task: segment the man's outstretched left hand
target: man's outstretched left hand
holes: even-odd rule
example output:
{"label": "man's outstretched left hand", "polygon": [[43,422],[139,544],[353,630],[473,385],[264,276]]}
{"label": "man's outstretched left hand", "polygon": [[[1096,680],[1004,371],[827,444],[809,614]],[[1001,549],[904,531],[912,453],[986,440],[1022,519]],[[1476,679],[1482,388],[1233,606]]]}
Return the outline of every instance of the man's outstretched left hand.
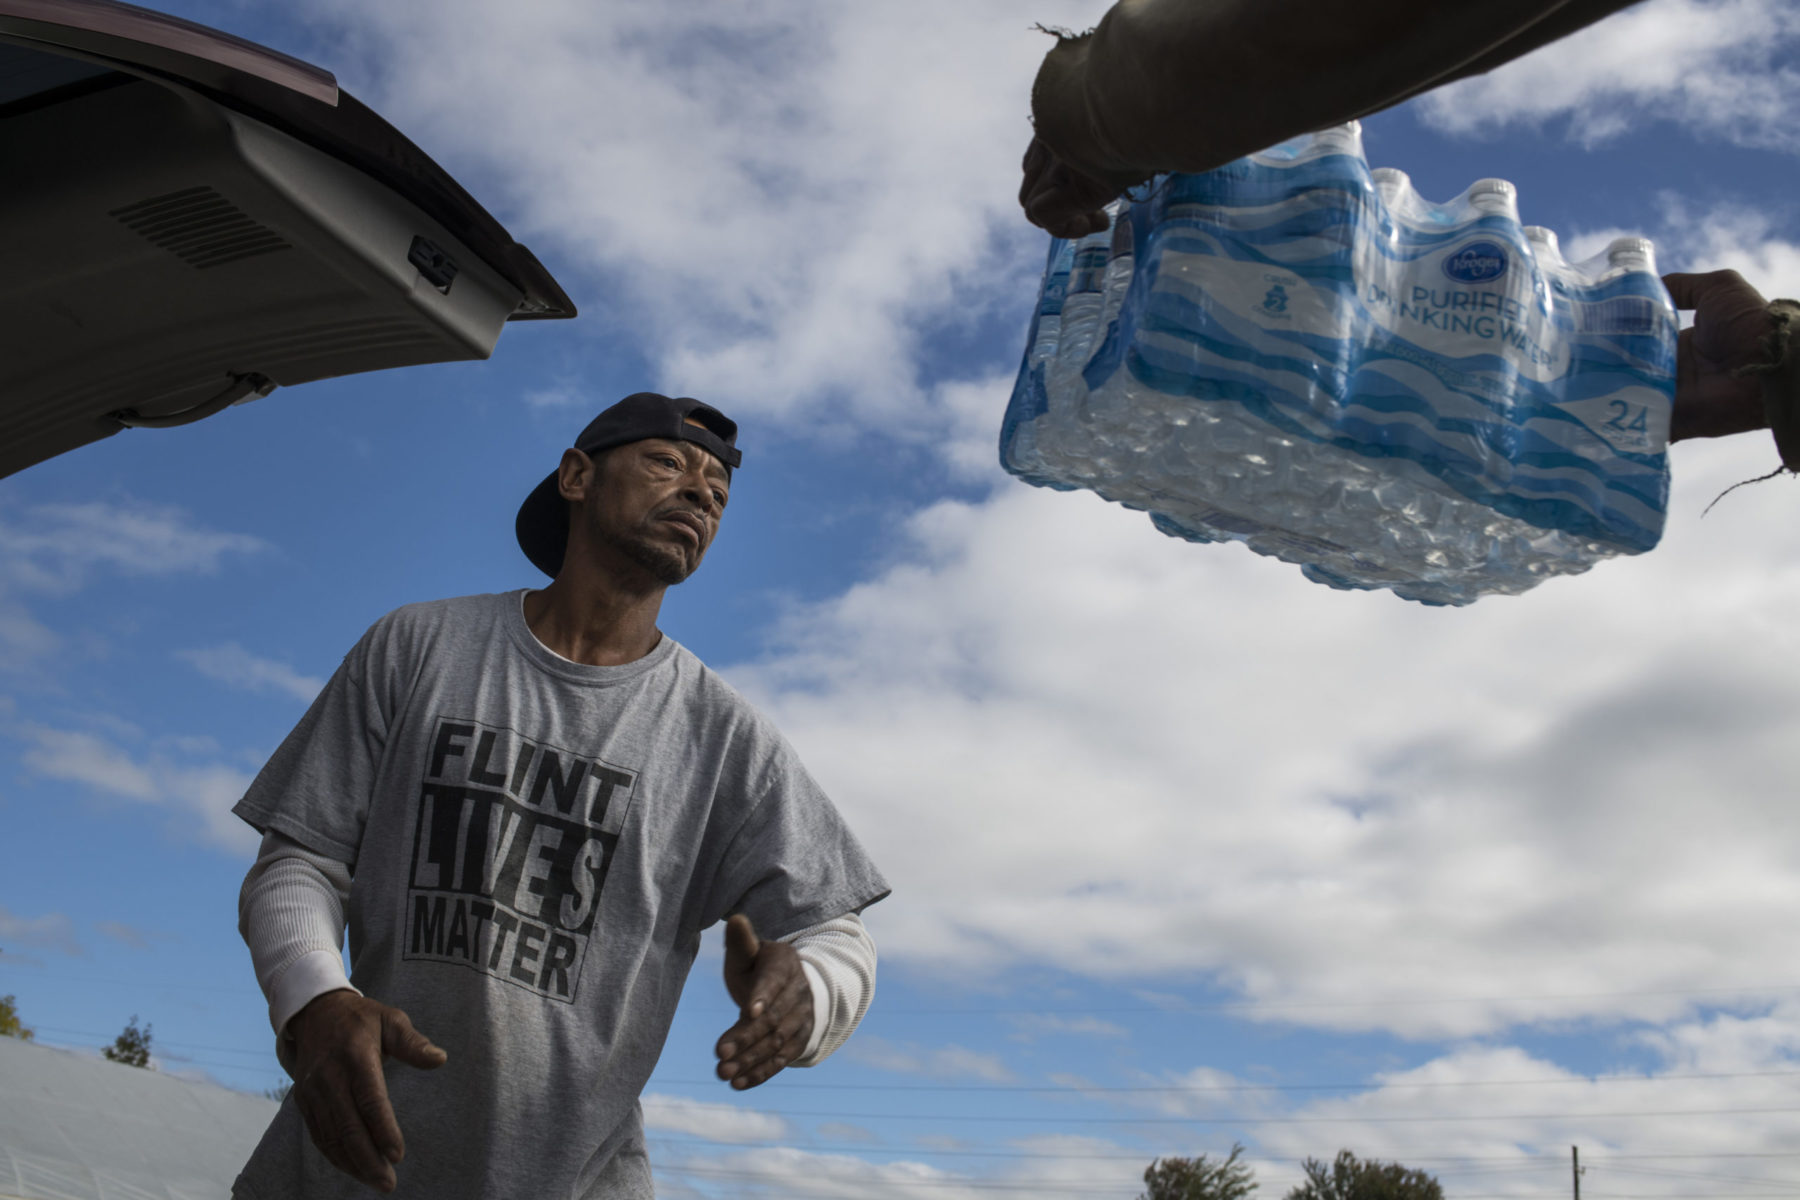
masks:
{"label": "man's outstretched left hand", "polygon": [[729,993],[740,1008],[740,1019],[717,1041],[718,1077],[737,1090],[760,1085],[801,1056],[811,1036],[813,1025],[813,999],[798,953],[785,943],[759,939],[748,916],[734,913],[727,921],[724,978]]}
{"label": "man's outstretched left hand", "polygon": [[1028,220],[1059,238],[1073,240],[1109,227],[1104,207],[1123,190],[1096,179],[1065,163],[1043,142],[1034,136],[1023,159],[1023,180],[1019,194],[1019,201]]}

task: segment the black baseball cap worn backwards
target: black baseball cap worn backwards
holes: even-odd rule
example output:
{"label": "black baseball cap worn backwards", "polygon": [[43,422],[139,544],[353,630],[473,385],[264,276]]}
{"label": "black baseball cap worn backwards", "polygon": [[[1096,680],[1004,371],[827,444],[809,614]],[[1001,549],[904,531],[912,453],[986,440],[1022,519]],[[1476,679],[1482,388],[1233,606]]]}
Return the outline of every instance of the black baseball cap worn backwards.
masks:
{"label": "black baseball cap worn backwards", "polygon": [[[695,399],[643,392],[630,395],[600,413],[576,438],[574,448],[591,455],[631,442],[659,438],[692,442],[712,453],[730,472],[741,464],[741,454],[735,445],[737,425],[718,410]],[[569,532],[568,503],[560,494],[556,470],[551,472],[527,497],[516,516],[515,531],[519,545],[532,564],[554,579],[561,568]]]}

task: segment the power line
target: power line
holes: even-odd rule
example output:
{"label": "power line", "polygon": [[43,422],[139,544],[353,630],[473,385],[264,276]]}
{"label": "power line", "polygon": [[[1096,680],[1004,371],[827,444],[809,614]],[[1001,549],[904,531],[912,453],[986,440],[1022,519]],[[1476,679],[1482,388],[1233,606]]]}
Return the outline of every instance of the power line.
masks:
{"label": "power line", "polygon": [[[1126,1014],[1185,1016],[1200,1012],[1260,1012],[1308,1009],[1410,1008],[1465,1004],[1527,1003],[1536,1001],[1671,998],[1721,996],[1765,997],[1779,993],[1800,992],[1800,984],[1781,984],[1758,987],[1636,990],[1355,1000],[1239,1000],[1206,1002],[1184,1001],[1168,1004],[1055,1007],[933,1007],[886,1003],[876,1010],[886,1017],[901,1016],[977,1015],[996,1016],[1036,1016]],[[692,1015],[736,1017],[738,1011],[727,1006],[709,1003],[688,1008]]]}
{"label": "power line", "polygon": [[[1169,1153],[1149,1150],[1120,1154],[1041,1151],[916,1148],[897,1148],[878,1141],[835,1139],[831,1146],[815,1143],[810,1148],[829,1153],[834,1147],[856,1149],[888,1155],[913,1155],[921,1157],[974,1157],[1144,1161],[1145,1155],[1167,1157]],[[1384,1151],[1382,1156],[1411,1163],[1438,1165],[1439,1170],[1461,1174],[1486,1173],[1506,1169],[1525,1171],[1561,1170],[1565,1163],[1558,1152],[1523,1152],[1517,1156],[1451,1156]],[[1647,1160],[1800,1159],[1800,1152],[1735,1152],[1723,1151],[1680,1154],[1617,1155],[1605,1158],[1589,1157],[1589,1165],[1602,1162],[1612,1164]],[[701,1143],[740,1149],[796,1149],[793,1141],[746,1141],[711,1137],[686,1131],[657,1133],[646,1140],[675,1149],[692,1144],[674,1139],[685,1136]],[[1260,1157],[1264,1161],[1299,1165],[1305,1157]],[[1612,1170],[1654,1172],[1654,1168],[1630,1168],[1614,1165]],[[1761,1182],[1737,1177],[1717,1177],[1747,1182]]]}
{"label": "power line", "polygon": [[[1317,1084],[1168,1087],[1081,1087],[1058,1085],[1030,1086],[789,1083],[783,1091],[961,1092],[1083,1096],[1126,1094],[1193,1094],[1248,1091],[1290,1092],[1423,1089],[1428,1088],[1478,1088],[1521,1085],[1600,1083],[1650,1083],[1681,1082],[1699,1079],[1728,1079],[1796,1076],[1800,1071],[1779,1071],[1666,1076],[1641,1079],[1454,1081],[1413,1084]],[[280,1075],[272,1049],[247,1050],[174,1041],[156,1041],[152,1049],[175,1061],[240,1070],[267,1068],[270,1074]],[[96,1049],[108,1042],[105,1034],[34,1025],[39,1032],[70,1034],[104,1039],[98,1044],[72,1043],[69,1048]],[[711,1087],[717,1080],[652,1080],[662,1086]],[[1628,1116],[1636,1114],[1522,1114],[1513,1119],[1549,1119],[1553,1117]],[[223,1061],[184,1053],[191,1050],[231,1054],[257,1061]],[[1718,1110],[1722,1112],[1799,1112],[1795,1109]],[[1407,1120],[1416,1118],[1347,1118],[1343,1120]],[[1245,1122],[1280,1120],[1245,1116]],[[1507,1119],[1511,1114],[1497,1114],[1493,1119]],[[1692,1115],[1648,1113],[1642,1115]]]}
{"label": "power line", "polygon": [[9,963],[0,958],[0,970],[13,970],[28,972],[38,978],[66,981],[173,990],[203,991],[210,993],[261,997],[260,990],[251,987],[210,984],[169,982],[144,978],[125,978],[79,974],[66,974],[55,971],[47,971],[21,963]]}
{"label": "power line", "polygon": [[1700,1152],[1680,1154],[1641,1154],[1604,1157],[1590,1157],[1590,1163],[1601,1162],[1615,1162],[1649,1160],[1680,1160],[1725,1158],[1729,1159],[1744,1158],[1760,1159],[1765,1158],[1800,1158],[1800,1151],[1778,1152]]}
{"label": "power line", "polygon": [[[906,1179],[889,1181],[896,1187],[1006,1192],[1028,1192],[1034,1194],[1092,1194],[1094,1183],[1068,1185],[1035,1181],[1009,1182],[955,1179]],[[767,1170],[652,1164],[656,1173],[756,1183],[792,1184],[791,1173],[773,1165]],[[1597,1200],[1677,1200],[1669,1193],[1608,1193]],[[1777,1193],[1720,1193],[1708,1192],[1706,1200],[1771,1200]],[[1458,1200],[1516,1200],[1516,1194],[1458,1194]],[[867,1183],[863,1180],[845,1179],[842,1184],[852,1186]],[[836,1181],[814,1180],[827,1186]]]}
{"label": "power line", "polygon": [[[1575,1086],[1682,1083],[1694,1081],[1800,1077],[1800,1069],[1762,1071],[1519,1079],[1397,1082],[1375,1081],[1322,1083],[1182,1085],[1088,1085],[1084,1084],[1012,1085],[960,1083],[854,1083],[783,1081],[783,1091],[847,1091],[1066,1095],[1210,1094],[1221,1093],[1434,1090],[1534,1086]],[[251,1057],[267,1062],[274,1060],[273,1048],[261,1047],[255,1049],[167,1040],[156,1044],[174,1050],[195,1050]],[[113,1035],[98,1031],[34,1024],[39,1032],[107,1040]],[[660,1085],[710,1088],[717,1080],[675,1079],[652,1081]]]}
{"label": "power line", "polygon": [[[1439,1174],[1455,1179],[1497,1174],[1539,1174],[1562,1166],[1558,1157],[1548,1154],[1527,1155],[1524,1160],[1483,1157],[1449,1157],[1388,1152],[1382,1155],[1417,1166],[1431,1166]],[[1168,1155],[1148,1150],[1135,1153],[1085,1154],[1022,1151],[906,1150],[882,1149],[880,1155],[908,1155],[904,1161],[944,1158],[986,1158],[1048,1162],[1097,1161],[1142,1164]],[[1652,1168],[1639,1170],[1654,1177],[1684,1178],[1702,1182],[1720,1181],[1791,1190],[1732,1193],[1708,1191],[1705,1200],[1775,1200],[1788,1195],[1800,1196],[1796,1181],[1669,1171],[1664,1173]],[[1019,1183],[974,1179],[944,1179],[936,1180],[894,1180],[895,1186],[1054,1193],[1091,1190],[1091,1184],[1068,1187],[1041,1183]],[[766,1170],[718,1167],[666,1166],[657,1163],[658,1172],[766,1183],[783,1182],[781,1168],[773,1164]],[[824,1157],[847,1158],[872,1167],[895,1165],[845,1153],[844,1148],[774,1142],[720,1143],[738,1151],[756,1149],[795,1150]],[[1676,1200],[1680,1193],[1596,1193],[1590,1189],[1592,1200]],[[660,1153],[679,1154],[694,1144],[655,1136],[648,1140]],[[1655,1156],[1696,1158],[1739,1157],[1800,1158],[1800,1153],[1761,1154],[1729,1152],[1717,1155]],[[1264,1162],[1301,1165],[1305,1158],[1264,1158]],[[1481,1196],[1458,1190],[1458,1200],[1482,1200]],[[1507,1200],[1502,1194],[1492,1194],[1486,1200]]]}
{"label": "power line", "polygon": [[[1004,1016],[1131,1014],[1183,1016],[1199,1012],[1266,1011],[1302,1009],[1412,1008],[1444,1005],[1569,1000],[1725,996],[1765,997],[1777,993],[1800,992],[1799,983],[1720,988],[1635,990],[1358,1000],[1243,1000],[1165,1004],[1069,1007],[936,1007],[883,1004],[878,1010],[884,1017],[899,1016],[977,1015]],[[0,970],[15,969],[51,979],[260,995],[255,989],[73,974],[45,970],[22,963],[8,963],[0,955]],[[738,1010],[721,1004],[707,1004],[688,1008],[693,1015],[720,1015],[735,1019]]]}
{"label": "power line", "polygon": [[[1149,1159],[1170,1156],[1170,1152],[1148,1150],[1131,1153],[1074,1153],[1043,1151],[943,1149],[927,1148],[898,1149],[875,1142],[853,1140],[835,1141],[831,1146],[814,1141],[801,1148],[792,1141],[761,1141],[749,1142],[712,1138],[697,1134],[687,1134],[699,1142],[739,1149],[806,1149],[822,1153],[852,1150],[888,1155],[936,1158],[941,1157],[1145,1162]],[[1457,1174],[1484,1174],[1515,1170],[1519,1173],[1538,1172],[1561,1165],[1545,1156],[1545,1162],[1479,1158],[1437,1158],[1391,1153],[1387,1157],[1403,1159],[1409,1163],[1471,1163],[1492,1165],[1471,1167]],[[675,1149],[691,1147],[693,1143],[672,1140],[664,1133],[646,1140]],[[1305,1158],[1268,1158],[1263,1161],[1302,1164]]]}
{"label": "power line", "polygon": [[[287,1079],[286,1071],[277,1064],[271,1051],[267,1056],[268,1062],[263,1065],[218,1060],[164,1051],[165,1044],[152,1042],[152,1054],[154,1058],[176,1064],[210,1067],[261,1075],[280,1080]],[[99,1052],[106,1043],[97,1044],[56,1042],[41,1043],[51,1049]],[[166,1043],[170,1047],[176,1047],[176,1043]]]}
{"label": "power line", "polygon": [[1675,1170],[1668,1168],[1644,1167],[1624,1165],[1614,1165],[1609,1170],[1622,1174],[1640,1175],[1655,1178],[1687,1179],[1711,1182],[1730,1182],[1777,1186],[1789,1186],[1800,1187],[1800,1179],[1768,1180],[1739,1176]]}
{"label": "power line", "polygon": [[[1650,1076],[1608,1076],[1534,1079],[1427,1081],[1405,1083],[1369,1081],[1352,1083],[1103,1086],[1073,1085],[905,1084],[802,1082],[783,1083],[784,1090],[967,1092],[1057,1094],[1114,1094],[1331,1091],[1404,1090],[1530,1086],[1661,1083],[1712,1080],[1800,1076],[1800,1069],[1756,1072],[1691,1073]],[[669,1086],[708,1086],[713,1080],[680,1079],[656,1081]]]}
{"label": "power line", "polygon": [[1631,1112],[1518,1113],[1281,1117],[1251,1114],[1212,1116],[1119,1118],[942,1113],[868,1113],[760,1108],[753,1111],[767,1115],[844,1120],[934,1120],[958,1123],[1029,1123],[1046,1124],[1077,1120],[1082,1124],[1141,1125],[1231,1124],[1264,1125],[1443,1123],[1498,1121],[1640,1119],[1647,1118],[1800,1114],[1800,1107],[1762,1108],[1658,1110]]}
{"label": "power line", "polygon": [[[1412,1084],[1341,1084],[1219,1085],[1184,1087],[1078,1087],[1063,1085],[952,1085],[788,1083],[784,1091],[861,1091],[1006,1093],[1083,1096],[1089,1094],[1184,1094],[1251,1091],[1381,1090],[1589,1083],[1687,1082],[1692,1080],[1792,1077],[1800,1070],[1672,1075],[1646,1078],[1618,1077],[1594,1079],[1469,1081],[1443,1081]],[[1282,1117],[1248,1114],[1173,1117],[1079,1118],[1083,1122],[1117,1124],[1262,1124],[1455,1122],[1459,1121],[1620,1119],[1715,1115],[1776,1115],[1800,1112],[1797,1108],[1746,1108],[1742,1109],[1648,1110],[1639,1112],[1382,1115],[1327,1117]],[[236,1070],[259,1070],[277,1078],[283,1073],[268,1066],[274,1060],[273,1050],[250,1050],[166,1040],[155,1045],[172,1061]],[[1054,1123],[1068,1118],[1056,1113],[1038,1116],[827,1112],[760,1108],[755,1111],[779,1116],[874,1120],[944,1120],[1021,1123]],[[252,1057],[259,1062],[225,1061],[180,1053],[190,1049]],[[107,1034],[40,1025],[40,1031],[104,1038]],[[655,1082],[668,1086],[710,1087],[714,1080],[664,1080]],[[100,1045],[77,1045],[70,1048],[98,1049]]]}
{"label": "power line", "polygon": [[[910,1179],[892,1182],[901,1187],[952,1188],[980,1191],[1027,1192],[1035,1194],[1057,1194],[1092,1195],[1093,1184],[1062,1185],[1036,1182],[1008,1183],[982,1181]],[[791,1183],[785,1172],[775,1169],[760,1171],[738,1169],[659,1165],[653,1164],[653,1169],[661,1173],[733,1180],[745,1182]],[[846,1185],[860,1184],[862,1180],[843,1180]]]}
{"label": "power line", "polygon": [[[215,1052],[258,1056],[271,1060],[275,1057],[272,1046],[273,1036],[271,1032],[271,1046],[253,1051],[236,1047],[217,1046],[183,1042],[155,1040],[156,1045]],[[35,1024],[30,1027],[37,1032],[83,1037],[108,1038],[114,1036],[95,1031]]]}
{"label": "power line", "polygon": [[[1060,1095],[1167,1094],[1199,1094],[1256,1092],[1370,1091],[1431,1090],[1533,1086],[1578,1086],[1669,1083],[1714,1080],[1798,1077],[1800,1069],[1762,1071],[1486,1080],[1457,1080],[1402,1082],[1372,1081],[1327,1083],[1180,1085],[1096,1085],[1078,1084],[1016,1085],[957,1083],[846,1083],[784,1080],[783,1091],[957,1092]],[[224,1053],[273,1060],[275,1051],[267,1046],[252,1049],[168,1040],[156,1044],[176,1049]],[[113,1036],[99,1031],[34,1024],[39,1032],[104,1039]],[[672,1079],[652,1081],[663,1086],[711,1087],[717,1080]]]}

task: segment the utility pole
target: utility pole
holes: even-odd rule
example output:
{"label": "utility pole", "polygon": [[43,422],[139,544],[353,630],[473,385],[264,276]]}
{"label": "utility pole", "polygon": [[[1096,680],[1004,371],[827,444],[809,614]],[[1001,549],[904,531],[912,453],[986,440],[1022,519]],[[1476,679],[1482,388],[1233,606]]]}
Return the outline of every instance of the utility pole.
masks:
{"label": "utility pole", "polygon": [[1572,1161],[1573,1200],[1580,1200],[1580,1178],[1583,1172],[1579,1162],[1579,1151],[1577,1146],[1571,1145]]}

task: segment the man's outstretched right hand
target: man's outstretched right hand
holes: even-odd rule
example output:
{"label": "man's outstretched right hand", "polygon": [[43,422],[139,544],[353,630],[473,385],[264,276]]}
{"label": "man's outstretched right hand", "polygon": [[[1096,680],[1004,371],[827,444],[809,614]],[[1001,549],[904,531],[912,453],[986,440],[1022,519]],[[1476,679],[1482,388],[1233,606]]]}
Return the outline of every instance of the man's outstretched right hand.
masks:
{"label": "man's outstretched right hand", "polygon": [[1661,277],[1678,309],[1695,311],[1693,326],[1679,333],[1671,441],[1697,437],[1719,437],[1768,426],[1760,377],[1745,370],[1769,362],[1769,336],[1777,324],[1763,296],[1734,269],[1701,273],[1673,273]]}
{"label": "man's outstretched right hand", "polygon": [[433,1069],[445,1063],[448,1055],[415,1030],[405,1012],[347,990],[338,990],[317,996],[293,1017],[288,1026],[294,1037],[295,1084],[292,1092],[315,1145],[336,1168],[382,1193],[392,1191],[397,1183],[393,1167],[404,1158],[404,1141],[390,1104],[382,1070],[383,1057],[392,1057],[419,1069]]}

